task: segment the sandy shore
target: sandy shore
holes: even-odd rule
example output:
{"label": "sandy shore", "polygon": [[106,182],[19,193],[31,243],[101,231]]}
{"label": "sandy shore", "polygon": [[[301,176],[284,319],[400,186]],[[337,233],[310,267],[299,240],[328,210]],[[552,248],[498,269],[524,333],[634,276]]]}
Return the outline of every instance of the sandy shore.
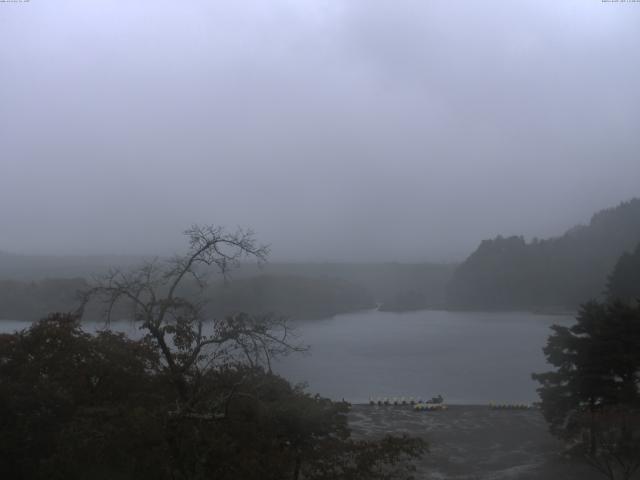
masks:
{"label": "sandy shore", "polygon": [[546,423],[538,410],[491,410],[485,406],[451,406],[447,411],[431,412],[417,412],[408,406],[382,406],[354,405],[350,414],[350,422],[354,435],[358,437],[377,437],[386,434],[408,434],[420,436],[429,442],[430,450],[419,463],[416,479],[487,480],[523,479],[528,480],[595,480],[603,477],[589,467],[567,461],[560,456],[561,446],[548,432]]}

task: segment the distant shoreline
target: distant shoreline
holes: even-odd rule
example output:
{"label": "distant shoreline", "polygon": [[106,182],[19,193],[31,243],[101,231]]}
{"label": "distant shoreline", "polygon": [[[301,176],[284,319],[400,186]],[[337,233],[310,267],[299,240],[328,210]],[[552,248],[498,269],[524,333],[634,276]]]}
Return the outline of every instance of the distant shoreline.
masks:
{"label": "distant shoreline", "polygon": [[577,313],[577,309],[551,308],[524,308],[502,309],[472,308],[462,308],[433,306],[435,307],[430,307],[415,309],[387,309],[377,308],[378,311],[392,313],[406,313],[424,311],[435,311],[458,312],[483,313],[530,313],[536,315],[561,316],[575,316]]}
{"label": "distant shoreline", "polygon": [[[544,316],[573,317],[577,316],[577,310],[573,310],[551,309],[547,310],[543,309],[472,309],[452,308],[436,307],[416,309],[392,310],[384,310],[379,307],[374,307],[334,313],[326,316],[305,318],[295,318],[291,317],[291,321],[300,322],[314,322],[332,319],[340,315],[345,315],[370,312],[377,312],[395,314],[426,312],[477,313],[498,314],[507,314],[511,313],[515,314],[522,313]],[[5,322],[12,322],[24,324],[31,324],[38,319],[32,319],[0,318],[0,323]],[[121,323],[127,320],[116,320],[112,323]],[[84,320],[90,323],[96,322],[96,320]]]}

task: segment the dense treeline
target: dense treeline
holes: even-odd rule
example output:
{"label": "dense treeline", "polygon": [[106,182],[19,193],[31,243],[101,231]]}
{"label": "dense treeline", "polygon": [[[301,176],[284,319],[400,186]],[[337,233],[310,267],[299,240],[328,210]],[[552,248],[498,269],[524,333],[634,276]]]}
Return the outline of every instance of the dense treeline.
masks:
{"label": "dense treeline", "polygon": [[253,314],[268,312],[274,312],[295,319],[324,318],[340,313],[370,308],[375,306],[372,296],[364,288],[343,280],[334,278],[318,278],[295,276],[260,275],[256,277],[237,278],[230,282],[218,282],[212,289],[210,296],[211,300],[207,306],[208,310],[215,315],[227,315],[241,311]]}
{"label": "dense treeline", "polygon": [[79,300],[78,291],[88,288],[87,282],[81,278],[73,278],[69,279],[49,279],[28,282],[12,280],[0,280],[0,319],[25,320],[35,320],[44,316],[49,312],[58,311],[70,311],[77,308]]}
{"label": "dense treeline", "polygon": [[[270,262],[260,267],[250,263],[242,262],[233,272],[233,279],[239,279],[263,275],[280,276],[291,276],[315,278],[338,278],[365,288],[378,303],[388,303],[409,292],[419,294],[424,304],[443,305],[445,300],[445,288],[455,269],[456,264],[379,262],[364,263],[308,262]],[[149,256],[32,256],[11,254],[0,251],[0,280],[39,281],[49,278],[89,278],[106,273],[113,268],[130,268],[142,262],[154,259]]]}
{"label": "dense treeline", "polygon": [[[261,275],[256,277],[239,278],[229,282],[219,281],[212,284],[208,293],[210,300],[206,306],[207,313],[212,316],[222,316],[239,312],[256,313],[272,312],[295,319],[306,319],[327,317],[340,313],[350,312],[375,307],[375,302],[366,289],[340,279],[330,278],[309,278],[305,277]],[[40,318],[52,311],[74,311],[79,303],[78,291],[86,289],[89,284],[83,279],[48,279],[38,282],[0,281],[0,319],[33,320]],[[115,316],[128,316],[127,306],[120,306],[115,312]],[[189,288],[182,293],[189,295]]]}
{"label": "dense treeline", "polygon": [[634,249],[640,240],[640,199],[635,199],[595,214],[588,225],[573,228],[560,237],[526,242],[523,237],[501,237],[483,241],[475,252],[457,268],[447,287],[448,306],[461,308],[505,309],[574,308],[587,299],[601,297],[605,291],[607,278],[619,257],[625,252]]}
{"label": "dense treeline", "polygon": [[[420,263],[405,263],[389,262],[385,263],[276,263],[265,266],[265,272],[276,275],[294,275],[314,278],[321,277],[330,277],[342,279],[366,289],[376,302],[383,305],[383,309],[395,311],[437,307],[443,307],[445,303],[446,286],[453,274],[456,264]],[[238,273],[242,275],[244,267]]]}
{"label": "dense treeline", "polygon": [[[252,265],[241,265],[233,274],[232,281],[226,283],[213,271],[212,299],[207,308],[210,314],[221,315],[239,311],[260,312],[273,312],[298,319],[320,318],[370,308],[382,303],[384,310],[408,310],[444,306],[445,286],[455,266],[444,264],[337,264],[333,263],[299,264],[273,263],[259,269]],[[52,311],[69,311],[77,307],[77,291],[86,288],[88,279],[94,274],[103,274],[108,271],[99,261],[92,265],[88,259],[70,259],[65,269],[63,259],[54,258],[47,261],[52,266],[40,272],[31,263],[32,258],[0,254],[0,275],[14,275],[15,279],[0,279],[0,319],[37,320]],[[82,273],[85,277],[59,278],[39,278],[45,271],[53,274]],[[124,266],[134,258],[121,259]]]}

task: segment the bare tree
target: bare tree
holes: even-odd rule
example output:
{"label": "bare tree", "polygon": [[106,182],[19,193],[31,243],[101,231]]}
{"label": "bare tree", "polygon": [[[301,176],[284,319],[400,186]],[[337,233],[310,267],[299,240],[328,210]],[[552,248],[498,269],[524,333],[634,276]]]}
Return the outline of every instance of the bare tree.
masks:
{"label": "bare tree", "polygon": [[222,318],[207,318],[204,309],[206,302],[206,290],[212,273],[219,272],[226,280],[230,271],[246,258],[265,262],[269,247],[257,244],[251,230],[238,230],[230,234],[220,227],[194,225],[184,233],[189,238],[189,248],[186,254],[162,261],[156,259],[130,271],[114,270],[96,280],[93,287],[82,294],[81,315],[89,301],[96,300],[105,304],[105,321],[110,323],[116,305],[123,303],[132,308],[131,318],[156,346],[177,390],[184,409],[192,398],[203,372],[218,366],[238,364],[264,367],[271,371],[271,357],[305,349],[296,344],[285,319],[274,315],[252,316],[240,313]]}

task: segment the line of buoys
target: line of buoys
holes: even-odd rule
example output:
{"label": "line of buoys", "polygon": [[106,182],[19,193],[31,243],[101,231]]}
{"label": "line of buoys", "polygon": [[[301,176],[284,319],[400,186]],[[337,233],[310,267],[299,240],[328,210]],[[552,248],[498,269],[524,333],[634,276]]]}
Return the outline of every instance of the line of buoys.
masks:
{"label": "line of buoys", "polygon": [[513,404],[509,403],[498,403],[491,402],[488,407],[493,410],[528,410],[534,408],[528,404],[521,404],[517,403]]}
{"label": "line of buoys", "polygon": [[443,403],[418,403],[414,405],[414,410],[419,411],[432,411],[445,410],[447,409],[447,405]]}
{"label": "line of buoys", "polygon": [[369,397],[369,405],[389,406],[391,405],[395,406],[408,405],[414,405],[421,402],[420,398],[417,400],[412,397],[407,398],[405,397],[379,397],[375,398]]}

